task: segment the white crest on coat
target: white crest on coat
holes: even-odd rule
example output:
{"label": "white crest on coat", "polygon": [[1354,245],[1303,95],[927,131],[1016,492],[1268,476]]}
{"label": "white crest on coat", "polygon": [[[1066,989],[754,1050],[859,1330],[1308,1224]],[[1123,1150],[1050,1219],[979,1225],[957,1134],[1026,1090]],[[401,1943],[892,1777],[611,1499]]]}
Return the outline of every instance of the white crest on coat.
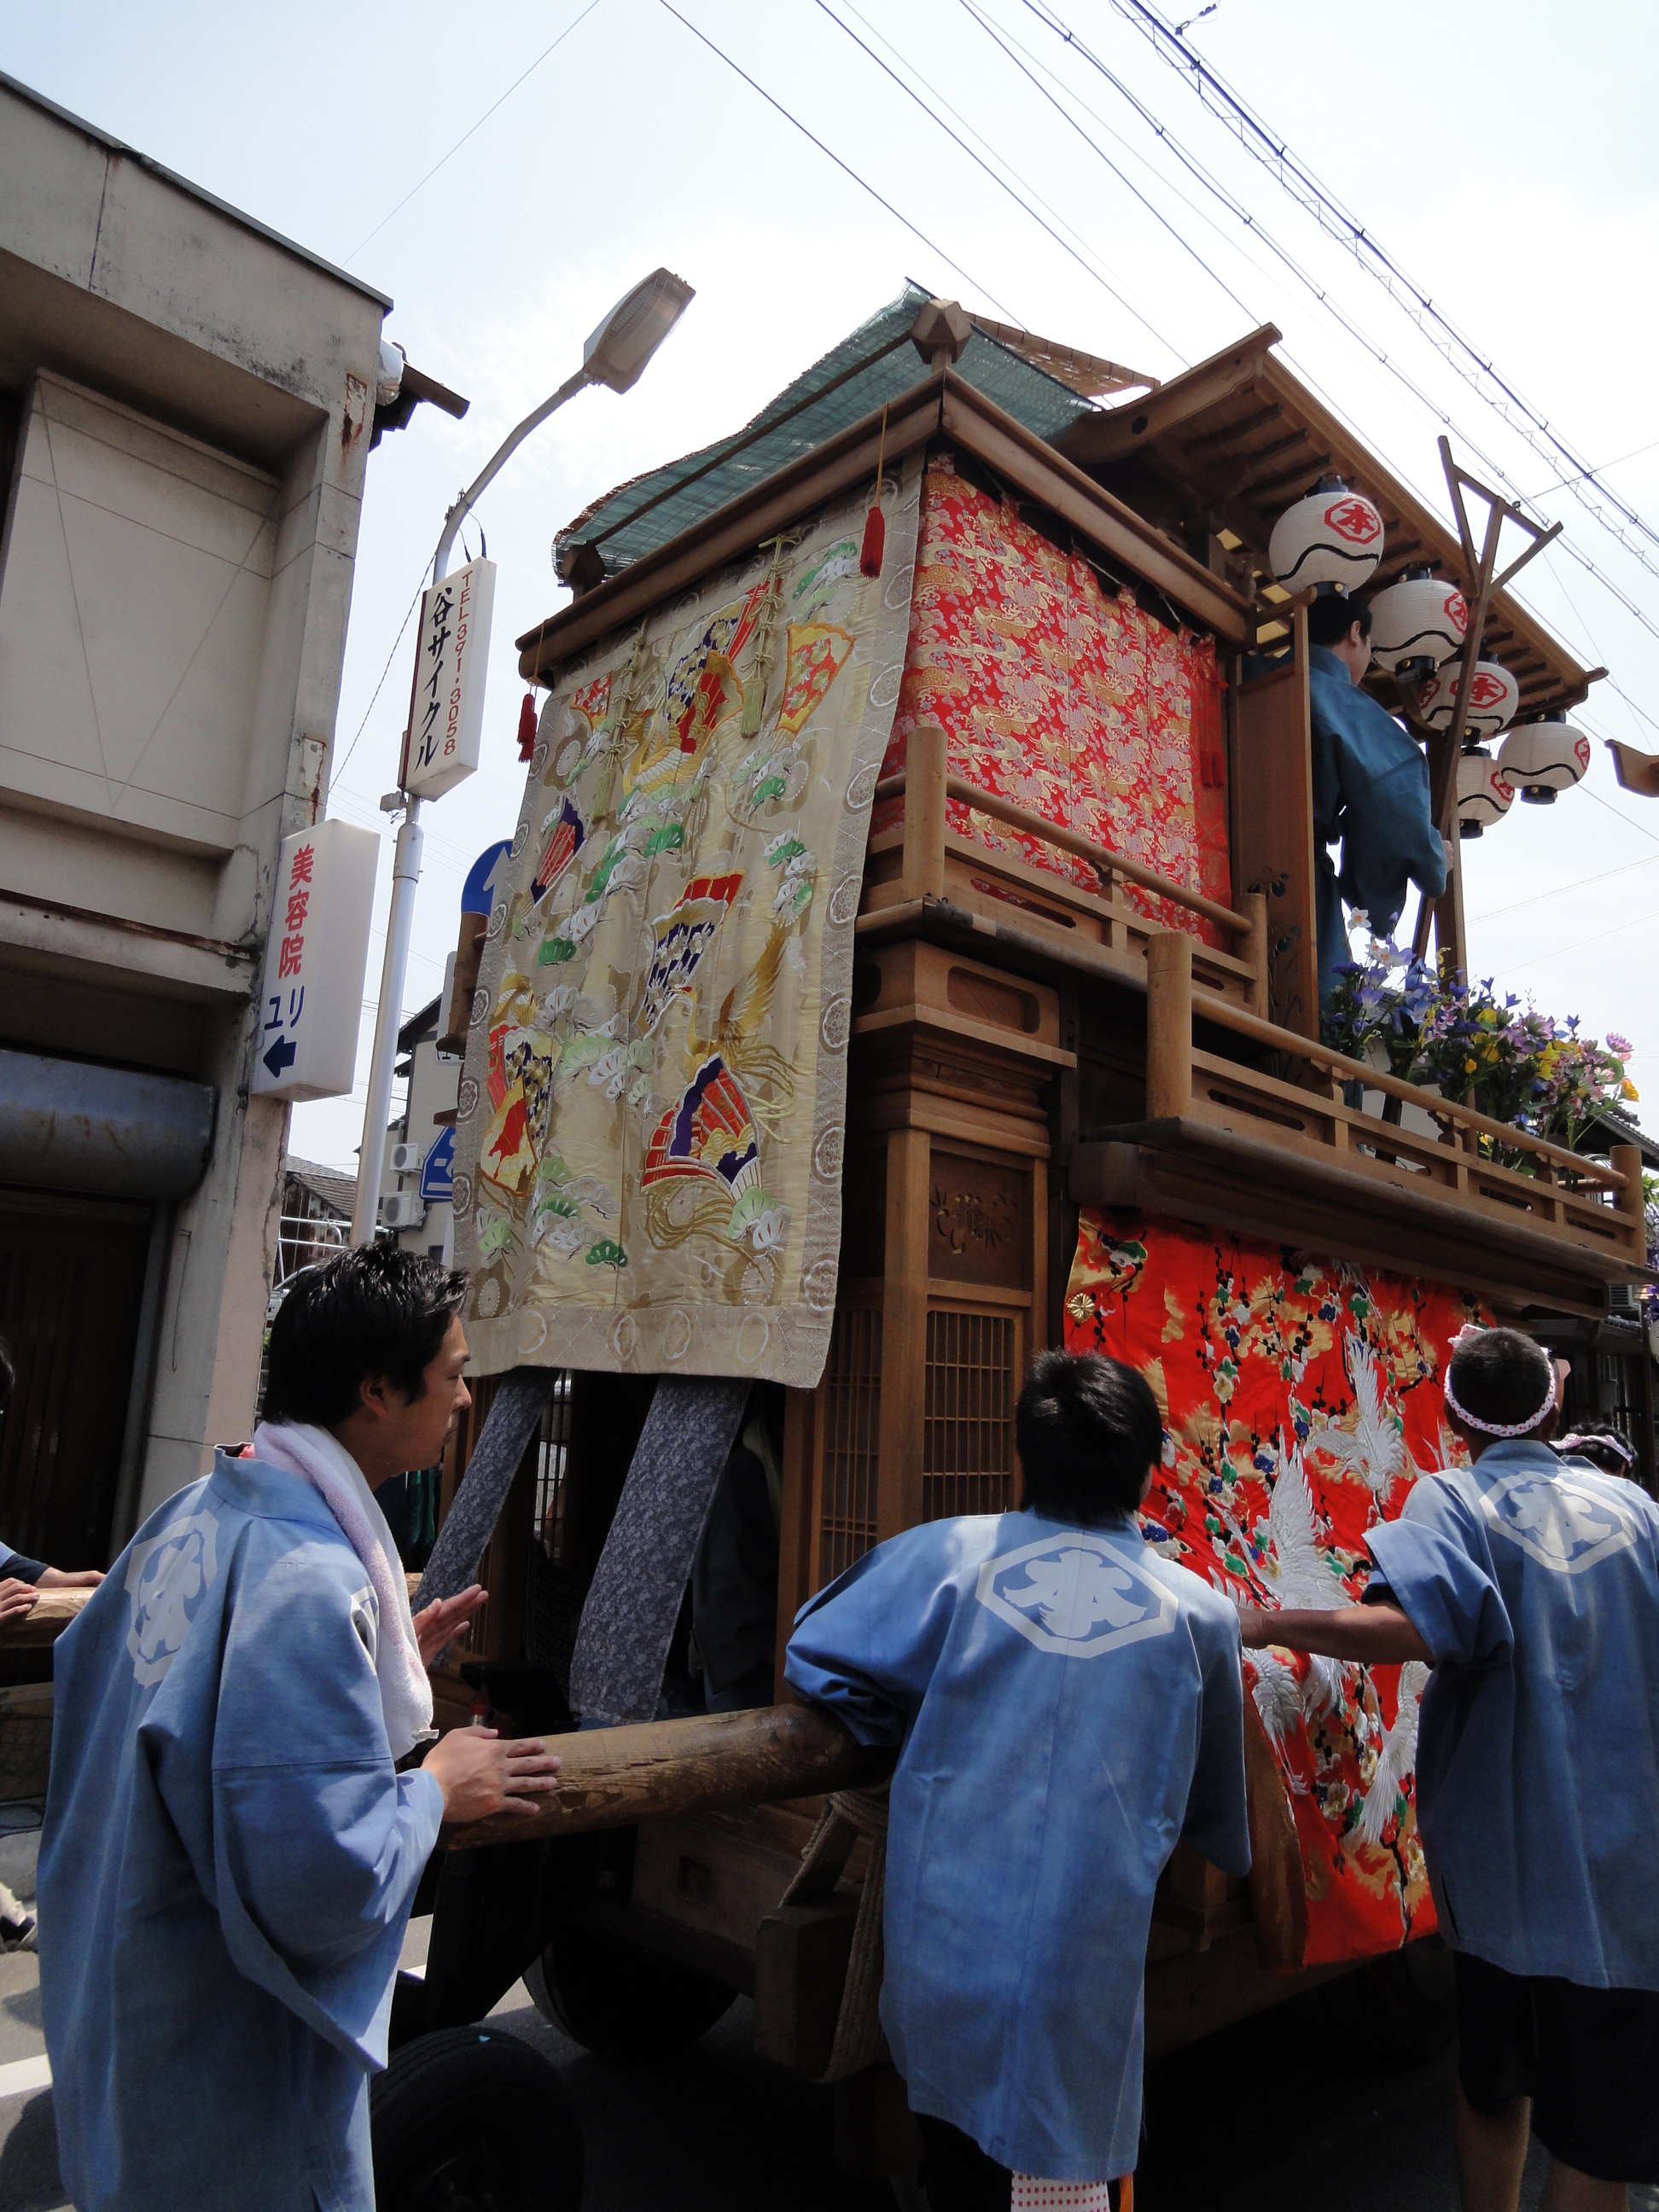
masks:
{"label": "white crest on coat", "polygon": [[1129,1553],[1096,1531],[1070,1531],[1034,1541],[984,1563],[975,1587],[978,1602],[1043,1652],[1089,1659],[1144,1638],[1172,1633],[1178,1613],[1174,1595]]}
{"label": "white crest on coat", "polygon": [[130,1554],[125,1584],[132,1608],[126,1644],[139,1686],[148,1687],[163,1680],[183,1643],[202,1599],[216,1577],[216,1516],[204,1511],[187,1516],[147,1540],[134,1545]]}

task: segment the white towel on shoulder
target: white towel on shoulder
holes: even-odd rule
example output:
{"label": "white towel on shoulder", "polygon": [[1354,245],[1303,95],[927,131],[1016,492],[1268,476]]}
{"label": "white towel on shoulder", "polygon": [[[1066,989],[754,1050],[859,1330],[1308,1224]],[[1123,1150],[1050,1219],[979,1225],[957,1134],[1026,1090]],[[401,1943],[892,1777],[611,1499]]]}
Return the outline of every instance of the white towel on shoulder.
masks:
{"label": "white towel on shoulder", "polygon": [[310,1424],[261,1424],[252,1440],[252,1455],[304,1478],[317,1489],[368,1572],[377,1602],[379,1623],[375,1662],[388,1741],[394,1762],[400,1759],[432,1730],[434,1705],[430,1683],[422,1661],[401,1563],[386,1520],[358,1464],[331,1433]]}

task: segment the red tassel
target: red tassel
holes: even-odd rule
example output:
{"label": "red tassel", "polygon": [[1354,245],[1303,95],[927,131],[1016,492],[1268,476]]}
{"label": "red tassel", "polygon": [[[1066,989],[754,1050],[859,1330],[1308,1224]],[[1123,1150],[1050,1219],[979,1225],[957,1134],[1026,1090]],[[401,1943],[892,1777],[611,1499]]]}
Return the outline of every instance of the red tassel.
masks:
{"label": "red tassel", "polygon": [[521,705],[518,733],[520,762],[527,763],[532,758],[536,739],[538,721],[535,696],[532,691],[526,695]]}
{"label": "red tassel", "polygon": [[880,575],[884,551],[884,520],[879,503],[871,506],[866,517],[860,562],[860,573],[866,578],[875,579]]}

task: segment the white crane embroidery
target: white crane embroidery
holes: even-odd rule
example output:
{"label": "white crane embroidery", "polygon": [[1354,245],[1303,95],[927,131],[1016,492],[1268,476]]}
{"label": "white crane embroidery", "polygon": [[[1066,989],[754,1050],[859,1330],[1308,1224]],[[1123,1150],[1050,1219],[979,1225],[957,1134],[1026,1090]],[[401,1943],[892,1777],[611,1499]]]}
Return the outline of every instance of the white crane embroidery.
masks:
{"label": "white crane embroidery", "polygon": [[1354,1832],[1359,1840],[1379,1845],[1406,1779],[1414,1771],[1420,1718],[1419,1699],[1431,1670],[1422,1662],[1410,1661],[1401,1668],[1397,1717],[1385,1732],[1383,1743]]}
{"label": "white crane embroidery", "polygon": [[1311,1447],[1337,1461],[1346,1471],[1367,1485],[1381,1507],[1396,1480],[1409,1470],[1402,1426],[1389,1409],[1375,1352],[1361,1335],[1351,1331],[1344,1340],[1345,1364],[1354,1397],[1352,1429],[1328,1422],[1310,1440]]}

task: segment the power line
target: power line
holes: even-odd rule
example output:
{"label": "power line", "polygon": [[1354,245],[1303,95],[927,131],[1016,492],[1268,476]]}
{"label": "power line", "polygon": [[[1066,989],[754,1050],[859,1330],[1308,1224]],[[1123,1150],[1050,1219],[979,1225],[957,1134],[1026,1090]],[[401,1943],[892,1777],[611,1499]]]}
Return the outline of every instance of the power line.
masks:
{"label": "power line", "polygon": [[[1620,516],[1657,548],[1659,534],[1639,513],[1614,494],[1462,332],[1368,231],[1231,88],[1143,0],[1110,0],[1117,13],[1141,32],[1164,62],[1188,79],[1207,112],[1232,131],[1241,145],[1326,232],[1344,246],[1485,403],[1537,452],[1554,453],[1577,473],[1566,482],[1586,510],[1654,574],[1659,572],[1581,487],[1590,482]],[[1023,3],[1086,54],[1087,51],[1061,21],[1033,0]]]}
{"label": "power line", "polygon": [[1179,230],[1089,137],[1064,106],[1048,90],[1004,41],[997,28],[968,0],[961,0],[964,9],[1006,57],[1077,132],[1139,204],[1146,208],[1245,315],[1253,317],[1253,311],[1208,264]]}
{"label": "power line", "polygon": [[1021,328],[1025,327],[1021,318],[939,246],[776,99],[744,70],[730,55],[674,7],[670,0],[659,0],[666,11],[848,178],[938,258]]}
{"label": "power line", "polygon": [[599,3],[599,0],[590,0],[582,10],[491,105],[345,258],[348,264],[410,203],[512,94],[527,80]]}
{"label": "power line", "polygon": [[1188,357],[1106,278],[1097,268],[1028,204],[1005,178],[944,121],[942,118],[823,0],[815,0],[816,6],[895,84],[1032,220],[1106,291],[1109,296],[1185,366],[1190,366]]}
{"label": "power line", "polygon": [[1636,869],[1650,866],[1659,860],[1658,854],[1557,886],[1530,895],[1526,898],[1499,908],[1469,915],[1471,922],[1484,925],[1514,912],[1529,908],[1546,899],[1596,884]]}
{"label": "power line", "polygon": [[362,734],[396,656],[404,632],[425,588],[425,563],[421,577],[363,716],[343,756],[331,766],[330,776],[331,788],[342,775]]}
{"label": "power line", "polygon": [[[1511,474],[1443,406],[1309,274],[1233,192],[1224,185],[1120,76],[1056,18],[1049,15],[1032,0],[1021,3],[1103,78],[1188,173],[1269,252],[1364,352],[1391,375],[1441,428],[1455,434],[1476,460],[1510,493],[1518,505],[1531,506],[1547,525],[1551,518],[1516,485]],[[1659,640],[1659,624],[1573,542],[1563,537],[1556,541],[1566,555],[1594,578],[1650,634]],[[1115,174],[1115,167],[1085,131],[1080,134]]]}

